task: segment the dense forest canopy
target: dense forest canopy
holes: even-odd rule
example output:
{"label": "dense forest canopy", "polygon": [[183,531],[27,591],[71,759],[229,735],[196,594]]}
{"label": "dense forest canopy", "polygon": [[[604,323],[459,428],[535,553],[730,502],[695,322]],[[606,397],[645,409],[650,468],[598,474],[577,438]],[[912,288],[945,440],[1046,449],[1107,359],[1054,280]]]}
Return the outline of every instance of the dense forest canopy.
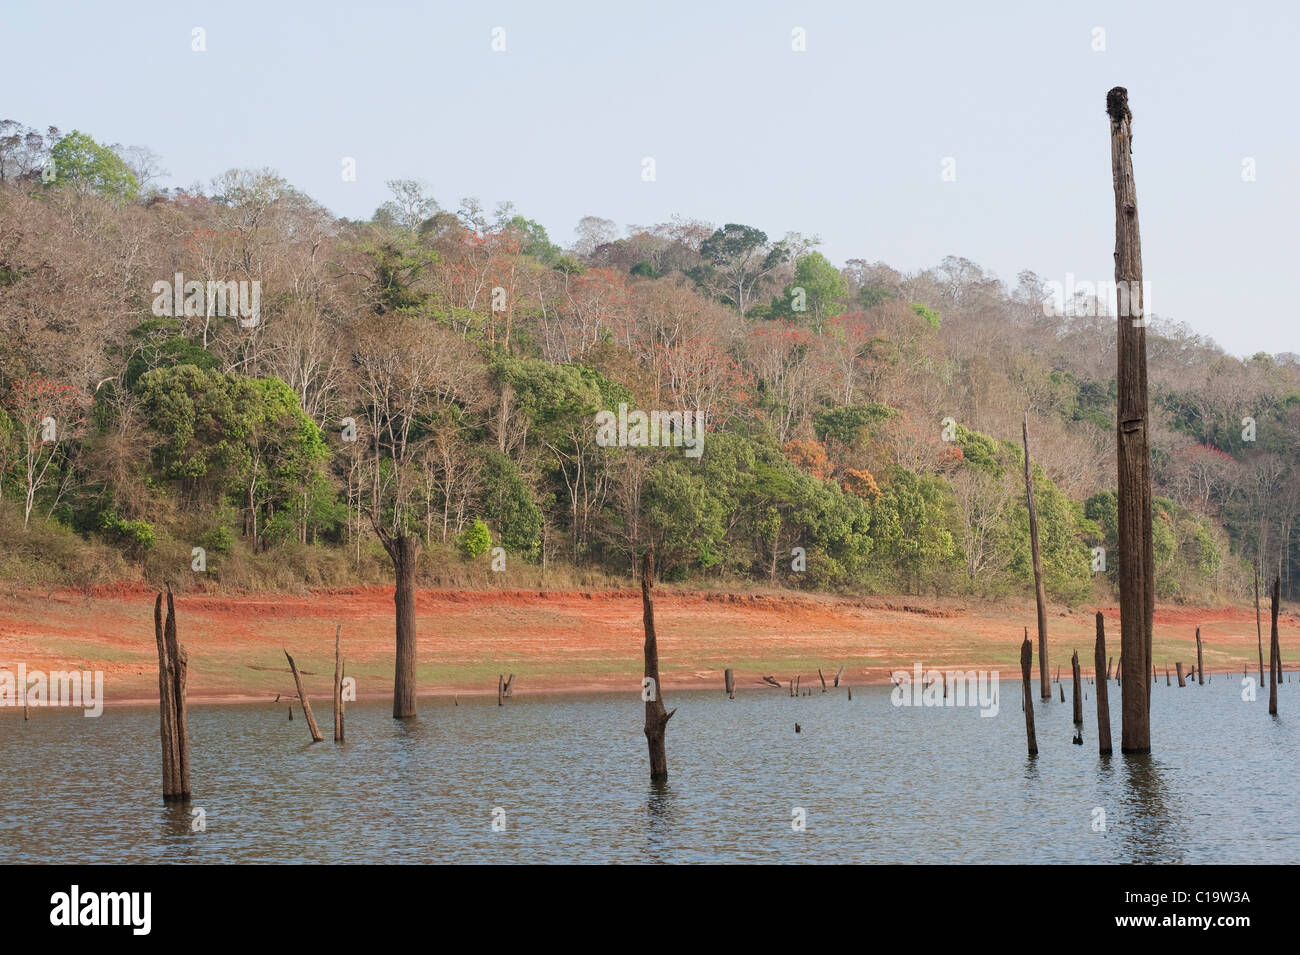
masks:
{"label": "dense forest canopy", "polygon": [[[420,181],[401,180],[369,221],[340,220],[271,170],[229,170],[205,188],[158,190],[159,160],[148,150],[106,146],[83,134],[0,122],[0,576],[26,583],[87,584],[134,576],[176,580],[192,569],[233,585],[338,584],[381,577],[380,534],[419,534],[424,579],[445,582],[470,565],[547,573],[627,575],[651,542],[666,579],[861,592],[908,591],[997,597],[1032,590],[1019,426],[1028,415],[1047,593],[1059,602],[1108,597],[1116,575],[1115,435],[1115,321],[1105,303],[1077,296],[1059,315],[1044,279],[1025,271],[1011,288],[963,257],[911,275],[855,258],[838,269],[801,233],[774,238],[755,225],[678,219],[625,229],[588,215],[566,247],[507,203],[489,212],[472,198],[445,209]],[[1294,597],[1300,560],[1300,361],[1294,353],[1234,358],[1184,326],[1155,317],[1149,329],[1158,592],[1167,600],[1243,599],[1257,562]],[[597,416],[619,410],[689,414],[705,436],[698,457],[665,438],[648,447],[597,441]]]}

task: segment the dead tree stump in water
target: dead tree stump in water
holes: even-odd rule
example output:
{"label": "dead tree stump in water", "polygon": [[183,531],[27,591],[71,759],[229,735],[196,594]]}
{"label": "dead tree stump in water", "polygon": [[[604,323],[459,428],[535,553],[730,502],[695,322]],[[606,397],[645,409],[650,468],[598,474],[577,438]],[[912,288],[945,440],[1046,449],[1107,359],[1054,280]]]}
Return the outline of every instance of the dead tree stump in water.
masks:
{"label": "dead tree stump in water", "polygon": [[162,593],[157,594],[154,617],[156,641],[159,659],[160,703],[160,735],[162,744],[164,801],[185,801],[191,798],[190,773],[190,756],[187,725],[186,696],[188,657],[185,648],[178,642],[173,595],[169,584],[167,590],[167,612],[165,625],[162,616]]}
{"label": "dead tree stump in water", "polygon": [[504,674],[499,674],[498,689],[498,706],[503,706],[504,696]]}
{"label": "dead tree stump in water", "polygon": [[1112,670],[1112,666],[1114,659],[1112,656],[1107,662],[1106,667],[1105,681],[1111,679]]}
{"label": "dead tree stump in water", "polygon": [[1077,650],[1072,654],[1073,700],[1073,722],[1077,725],[1082,725],[1083,720],[1082,711],[1082,684],[1079,660]]}
{"label": "dead tree stump in water", "polygon": [[1060,696],[1059,702],[1063,703],[1065,700],[1064,694],[1063,685],[1058,682],[1058,688]]}
{"label": "dead tree stump in water", "polygon": [[665,783],[668,777],[666,761],[665,734],[666,726],[675,711],[666,711],[662,697],[652,597],[654,578],[654,557],[652,548],[643,555],[641,563],[641,579],[643,602],[643,622],[645,635],[644,652],[644,674],[649,697],[646,701],[644,733],[647,739],[652,783]]}
{"label": "dead tree stump in water", "polygon": [[1204,685],[1203,656],[1203,649],[1201,637],[1201,628],[1196,628],[1196,642],[1197,654],[1196,673],[1198,685]]}
{"label": "dead tree stump in water", "polygon": [[724,677],[725,691],[729,699],[735,699],[735,685],[734,670],[728,667],[724,672]]}
{"label": "dead tree stump in water", "polygon": [[308,723],[313,742],[323,741],[323,737],[314,718],[309,702],[305,694],[300,675],[293,660],[286,649],[284,651],[294,677],[298,695],[303,708],[304,714]]}
{"label": "dead tree stump in water", "polygon": [[[1097,701],[1099,752],[1102,755],[1110,755],[1112,751],[1109,708],[1106,679],[1095,680]],[[1103,614],[1099,611],[1096,615],[1096,640],[1094,662],[1096,672],[1100,674],[1102,665],[1106,658],[1105,639]],[[1107,675],[1109,675],[1109,665],[1107,665]]]}
{"label": "dead tree stump in water", "polygon": [[1166,664],[1166,686],[1171,686],[1172,685],[1170,677],[1170,672],[1168,667]]}
{"label": "dead tree stump in water", "polygon": [[1183,670],[1183,666],[1181,662],[1176,662],[1175,667],[1179,687],[1185,687],[1185,680]]}
{"label": "dead tree stump in water", "polygon": [[[1118,522],[1121,631],[1121,655],[1144,674],[1151,664],[1155,588],[1146,334],[1147,318],[1142,286],[1143,274],[1138,213],[1132,158],[1132,118],[1125,88],[1116,86],[1107,93],[1106,106],[1109,118],[1116,229],[1114,276],[1119,293],[1117,348],[1117,414]],[[1128,753],[1150,752],[1150,685],[1143,679],[1122,684],[1122,751]]]}
{"label": "dead tree stump in water", "polygon": [[1278,620],[1280,596],[1280,577],[1275,577],[1271,598],[1271,619],[1270,672],[1269,683],[1270,687],[1269,706],[1270,715],[1277,715],[1277,696],[1279,645]]}
{"label": "dead tree stump in water", "polygon": [[827,689],[826,680],[821,668],[818,668],[818,674],[821,684],[822,688],[822,692],[825,693]]}
{"label": "dead tree stump in water", "polygon": [[[1264,683],[1264,668],[1262,644],[1262,628],[1260,610],[1260,597],[1259,593],[1260,581],[1260,571],[1257,563],[1254,578],[1254,591],[1257,626],[1257,637],[1259,672],[1259,683],[1261,690]],[[1245,670],[1243,670],[1243,679],[1246,675]]]}
{"label": "dead tree stump in water", "polygon": [[845,666],[842,665],[837,672],[834,678],[833,687],[838,688],[842,676],[845,669]]}
{"label": "dead tree stump in water", "polygon": [[1027,498],[1032,561],[1035,583],[1039,653],[1041,699],[1051,698],[1048,670],[1046,601],[1038,529],[1037,515],[1028,444],[1026,411],[1022,423],[1024,462],[1024,474]]}
{"label": "dead tree stump in water", "polygon": [[1021,660],[1023,703],[1025,715],[1028,750],[1028,755],[1036,756],[1038,752],[1035,733],[1032,685],[1032,646],[1026,634],[1021,647]]}
{"label": "dead tree stump in water", "polygon": [[334,692],[334,741],[339,742],[344,742],[344,710],[342,686],[343,674],[343,665],[340,640],[341,628],[341,623],[336,629]]}

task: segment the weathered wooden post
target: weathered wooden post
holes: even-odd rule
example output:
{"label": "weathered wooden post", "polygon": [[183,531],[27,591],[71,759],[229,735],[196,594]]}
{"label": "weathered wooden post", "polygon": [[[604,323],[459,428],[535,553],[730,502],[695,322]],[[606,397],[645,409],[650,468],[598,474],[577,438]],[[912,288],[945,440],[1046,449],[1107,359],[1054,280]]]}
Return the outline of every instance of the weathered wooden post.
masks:
{"label": "weathered wooden post", "polygon": [[1083,721],[1082,708],[1082,690],[1080,665],[1077,650],[1072,654],[1073,698],[1073,721],[1075,725],[1082,725]]}
{"label": "weathered wooden post", "polygon": [[646,698],[644,733],[647,739],[652,783],[665,783],[668,777],[666,761],[665,736],[666,725],[675,711],[666,711],[662,696],[652,597],[654,577],[654,557],[652,548],[642,555],[641,567],[643,606],[643,622],[645,635],[644,652],[644,673],[643,694]]}
{"label": "weathered wooden post", "polygon": [[[1095,679],[1097,702],[1099,751],[1100,755],[1111,755],[1112,749],[1107,684],[1105,679]],[[1094,659],[1096,673],[1100,674],[1102,665],[1106,658],[1104,623],[1104,616],[1099,610],[1096,614],[1096,641]]]}
{"label": "weathered wooden post", "polygon": [[1179,687],[1185,687],[1185,682],[1183,670],[1183,666],[1181,662],[1176,662],[1175,665],[1177,678]]}
{"label": "weathered wooden post", "polygon": [[[1138,211],[1132,161],[1132,119],[1125,87],[1114,87],[1107,94],[1116,218],[1115,279],[1119,294],[1117,349],[1117,435],[1121,660],[1126,657],[1144,674],[1151,663],[1154,604],[1154,555],[1152,529],[1152,503],[1148,413],[1148,382],[1145,333],[1148,318],[1142,292],[1143,275]],[[1143,678],[1122,684],[1122,752],[1150,752],[1150,687]]]}
{"label": "weathered wooden post", "polygon": [[339,742],[344,742],[344,707],[342,686],[343,676],[343,663],[340,644],[341,624],[336,626],[336,642],[334,688],[334,741]]}
{"label": "weathered wooden post", "polygon": [[1204,685],[1203,656],[1203,649],[1201,635],[1201,627],[1196,627],[1196,636],[1197,659],[1196,668],[1198,685]]}
{"label": "weathered wooden post", "polygon": [[1269,711],[1271,715],[1277,715],[1277,694],[1278,672],[1277,662],[1279,655],[1279,644],[1278,621],[1280,594],[1280,576],[1275,578],[1271,598],[1271,630],[1270,671],[1269,684],[1270,688],[1269,705]]}
{"label": "weathered wooden post", "polygon": [[725,691],[729,699],[735,699],[735,685],[734,670],[728,667],[724,672],[724,677]]}
{"label": "weathered wooden post", "polygon": [[[1262,629],[1260,609],[1260,570],[1257,562],[1254,577],[1254,588],[1257,629],[1257,637],[1259,664],[1259,683],[1261,690],[1264,682],[1264,667],[1262,645]],[[1245,671],[1242,676],[1245,677]]]}
{"label": "weathered wooden post", "polygon": [[164,625],[161,611],[163,595],[158,593],[155,604],[155,632],[159,663],[160,707],[160,735],[162,744],[164,801],[183,801],[191,799],[190,770],[190,755],[187,725],[186,695],[188,656],[184,647],[178,642],[173,595],[169,583],[167,589],[167,617]]}
{"label": "weathered wooden post", "polygon": [[1046,608],[1041,556],[1039,542],[1037,517],[1027,436],[1027,411],[1022,422],[1022,430],[1024,457],[1024,468],[1031,543],[1032,562],[1035,581],[1040,667],[1040,697],[1045,700],[1051,697],[1048,673]]}
{"label": "weathered wooden post", "polygon": [[312,738],[313,743],[323,741],[323,737],[314,718],[309,702],[305,694],[301,678],[293,659],[285,648],[284,651],[294,678],[297,691]]}
{"label": "weathered wooden post", "polygon": [[1028,749],[1028,755],[1036,756],[1038,752],[1035,733],[1032,685],[1032,646],[1026,634],[1021,647],[1021,669],[1022,673],[1023,705],[1025,715]]}

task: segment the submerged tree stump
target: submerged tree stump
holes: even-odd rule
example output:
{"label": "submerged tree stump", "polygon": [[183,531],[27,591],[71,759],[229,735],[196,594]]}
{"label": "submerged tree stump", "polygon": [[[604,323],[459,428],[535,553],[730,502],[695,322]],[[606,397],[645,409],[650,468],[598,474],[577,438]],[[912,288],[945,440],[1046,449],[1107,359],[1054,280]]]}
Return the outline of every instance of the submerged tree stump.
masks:
{"label": "submerged tree stump", "polygon": [[342,685],[343,675],[343,663],[340,644],[341,624],[336,627],[335,667],[334,684],[334,741],[339,742],[344,742],[344,707]]}
{"label": "submerged tree stump", "polygon": [[1277,715],[1278,709],[1278,696],[1277,692],[1278,676],[1279,644],[1278,619],[1280,596],[1280,577],[1275,577],[1271,598],[1271,641],[1270,646],[1269,711],[1271,715]]}
{"label": "submerged tree stump", "polygon": [[[1106,106],[1109,115],[1116,230],[1114,278],[1121,291],[1117,339],[1117,406],[1118,534],[1121,628],[1121,662],[1126,657],[1144,676],[1151,663],[1155,588],[1146,334],[1147,315],[1142,290],[1143,272],[1136,192],[1132,160],[1132,118],[1125,87],[1114,87],[1107,93]],[[1143,679],[1122,683],[1122,752],[1129,753],[1150,752],[1150,685]]]}
{"label": "submerged tree stump", "polygon": [[163,593],[156,596],[154,619],[157,650],[159,661],[160,723],[164,801],[185,801],[191,799],[190,770],[190,755],[187,726],[186,693],[188,662],[187,651],[178,641],[172,590],[167,585],[167,612],[165,624],[162,615]]}
{"label": "submerged tree stump", "polygon": [[1185,687],[1185,682],[1183,670],[1183,666],[1181,662],[1176,662],[1175,667],[1179,687]]}
{"label": "submerged tree stump", "polygon": [[1198,685],[1204,685],[1203,654],[1203,649],[1201,637],[1201,627],[1196,628],[1196,641],[1197,655],[1196,672]]}
{"label": "submerged tree stump", "polygon": [[1021,647],[1021,667],[1022,675],[1023,707],[1025,715],[1028,750],[1028,755],[1036,756],[1038,752],[1034,721],[1034,704],[1032,688],[1032,646],[1026,634]]}
{"label": "submerged tree stump", "polygon": [[[1108,703],[1107,683],[1105,679],[1095,679],[1097,700],[1099,755],[1110,755],[1112,751],[1109,707]],[[1099,675],[1103,663],[1106,659],[1104,616],[1099,610],[1096,614],[1096,640],[1094,660],[1095,670]]]}
{"label": "submerged tree stump", "polygon": [[724,672],[724,679],[725,691],[729,699],[735,699],[735,683],[734,670],[728,667]]}
{"label": "submerged tree stump", "polygon": [[675,711],[667,711],[662,698],[657,643],[654,620],[652,593],[654,578],[654,557],[652,548],[643,555],[641,563],[641,579],[643,602],[643,623],[645,635],[644,652],[644,674],[650,697],[645,702],[645,720],[644,733],[647,739],[652,784],[666,782],[668,775],[666,760],[665,737],[666,726]]}
{"label": "submerged tree stump", "polygon": [[1048,669],[1046,601],[1039,538],[1037,514],[1028,444],[1027,411],[1022,422],[1024,473],[1029,521],[1032,564],[1034,574],[1038,632],[1040,683],[1041,698],[1046,700],[1051,698]]}
{"label": "submerged tree stump", "polygon": [[286,649],[284,651],[294,678],[298,694],[309,728],[313,742],[323,741],[323,737],[314,718],[309,702],[305,694],[300,675],[292,658]]}
{"label": "submerged tree stump", "polygon": [[[1257,626],[1257,638],[1259,673],[1259,683],[1261,690],[1264,683],[1264,668],[1262,642],[1262,628],[1260,610],[1260,572],[1258,564],[1255,569],[1254,582],[1254,591]],[[1243,669],[1243,678],[1247,675]]]}
{"label": "submerged tree stump", "polygon": [[1082,708],[1082,687],[1081,674],[1078,654],[1076,649],[1072,654],[1073,702],[1073,721],[1075,725],[1082,725],[1083,721]]}

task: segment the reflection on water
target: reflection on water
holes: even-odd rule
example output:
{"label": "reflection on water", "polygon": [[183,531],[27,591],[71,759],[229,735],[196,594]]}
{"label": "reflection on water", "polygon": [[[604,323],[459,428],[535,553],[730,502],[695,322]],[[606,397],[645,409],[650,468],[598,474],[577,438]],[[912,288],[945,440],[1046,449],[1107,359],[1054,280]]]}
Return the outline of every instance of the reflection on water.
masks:
{"label": "reflection on water", "polygon": [[[1300,830],[1292,783],[1300,742],[1289,708],[1300,703],[1282,689],[1280,719],[1269,719],[1266,700],[1243,703],[1233,680],[1153,690],[1153,756],[1097,756],[1094,716],[1085,712],[1084,746],[1072,745],[1071,703],[1034,700],[1039,756],[1026,758],[1023,715],[1017,706],[983,718],[975,708],[891,707],[888,688],[857,688],[851,703],[842,691],[797,698],[753,688],[729,702],[722,692],[666,692],[679,711],[668,730],[669,782],[650,785],[639,694],[558,697],[517,695],[503,708],[491,697],[459,704],[425,699],[418,720],[395,721],[386,702],[351,706],[345,745],[333,744],[329,711],[321,713],[325,742],[311,745],[304,720],[287,721],[283,704],[191,707],[194,799],[190,805],[163,805],[160,795],[157,711],[147,707],[109,707],[95,720],[72,710],[0,711],[0,839],[6,862],[738,862],[1300,862],[1300,841],[1274,837]],[[806,812],[806,831],[791,826],[795,806]],[[1119,739],[1119,694],[1113,694],[1112,729]]]}
{"label": "reflection on water", "polygon": [[1124,830],[1125,850],[1133,862],[1159,861],[1169,863],[1185,862],[1181,852],[1182,828],[1168,807],[1169,799],[1162,778],[1163,772],[1157,758],[1148,753],[1123,757],[1124,794],[1131,823]]}

